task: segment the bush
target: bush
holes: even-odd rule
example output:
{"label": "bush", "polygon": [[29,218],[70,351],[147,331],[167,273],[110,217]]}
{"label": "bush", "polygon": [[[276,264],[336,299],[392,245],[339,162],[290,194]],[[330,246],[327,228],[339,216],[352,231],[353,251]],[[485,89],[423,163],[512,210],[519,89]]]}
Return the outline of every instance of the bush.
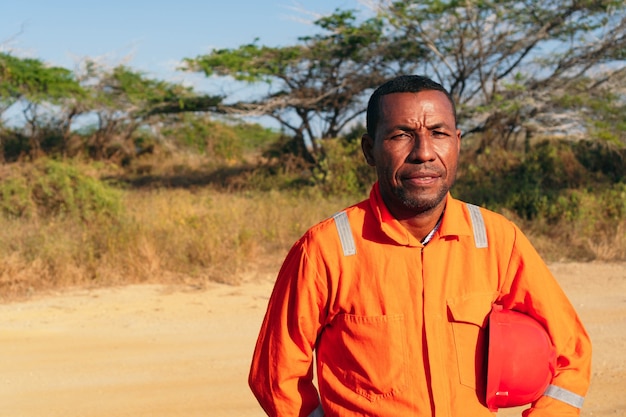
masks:
{"label": "bush", "polygon": [[87,222],[100,218],[112,219],[119,216],[122,208],[120,192],[97,179],[82,172],[79,167],[70,163],[56,161],[48,159],[41,159],[32,164],[26,165],[12,164],[10,170],[0,183],[0,210],[4,216],[13,217],[39,217],[48,218],[56,216],[64,216],[75,217]]}
{"label": "bush", "polygon": [[287,137],[282,137],[265,152],[266,162],[246,174],[243,188],[261,190],[291,190],[299,193],[306,189],[313,194],[317,193],[322,196],[344,195],[359,198],[368,192],[371,186],[376,179],[375,170],[365,162],[360,145],[360,141],[348,140],[344,138],[328,139],[323,140],[323,153],[319,158],[316,164],[306,161],[297,148],[297,141]]}
{"label": "bush", "polygon": [[459,167],[459,178],[453,192],[457,197],[489,208],[505,215],[517,223],[531,235],[541,253],[549,259],[606,260],[626,259],[626,238],[623,231],[626,227],[626,186],[619,173],[623,163],[620,157],[620,150],[584,142],[546,141],[534,145],[525,153],[508,152],[503,150],[486,149],[483,153],[477,154],[470,151],[462,155]]}
{"label": "bush", "polygon": [[324,156],[314,173],[319,186],[326,195],[335,195],[344,194],[357,196],[367,193],[376,179],[376,174],[374,169],[367,164],[361,151],[360,141],[354,140],[344,140],[342,137],[337,139],[328,139],[324,141]]}
{"label": "bush", "polygon": [[605,177],[613,182],[626,181],[626,147],[618,148],[609,144],[596,141],[580,141],[572,145],[573,152],[582,165],[595,177]]}
{"label": "bush", "polygon": [[176,147],[190,149],[201,154],[205,154],[219,162],[227,161],[232,162],[239,162],[248,154],[252,153],[256,154],[269,143],[277,139],[280,134],[259,125],[241,122],[215,121],[207,117],[186,114],[182,116],[179,123],[174,124],[163,130],[162,134]]}
{"label": "bush", "polygon": [[603,186],[609,186],[614,183],[614,176],[606,176],[601,173],[592,173],[581,161],[576,144],[562,141],[543,141],[531,147],[527,153],[520,153],[486,149],[483,154],[475,155],[470,152],[461,158],[459,178],[454,192],[462,199],[483,205],[497,211],[507,208],[523,219],[530,220],[541,218],[551,223],[563,218],[571,218],[577,214],[579,202],[577,194],[571,191]]}
{"label": "bush", "polygon": [[12,129],[0,129],[0,158],[4,161],[15,161],[22,155],[30,153],[31,149],[29,137],[19,130],[14,128]]}

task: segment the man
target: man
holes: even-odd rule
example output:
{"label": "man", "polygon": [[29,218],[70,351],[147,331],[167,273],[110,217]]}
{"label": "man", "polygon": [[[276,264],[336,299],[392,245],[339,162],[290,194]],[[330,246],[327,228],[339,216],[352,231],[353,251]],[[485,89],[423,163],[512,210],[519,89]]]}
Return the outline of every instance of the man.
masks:
{"label": "man", "polygon": [[[452,98],[442,86],[423,76],[401,76],[382,85],[372,94],[367,109],[367,132],[362,139],[362,149],[368,164],[375,167],[378,179],[368,199],[314,226],[292,247],[279,273],[256,346],[249,378],[250,387],[269,416],[424,416],[469,417],[494,416],[486,404],[486,321],[493,304],[529,315],[544,326],[557,352],[557,368],[551,383],[561,395],[544,394],[523,414],[527,416],[576,416],[589,384],[591,347],[587,335],[572,306],[533,247],[517,227],[498,214],[457,201],[448,193],[455,180],[461,139]],[[314,351],[319,395],[313,380]]]}

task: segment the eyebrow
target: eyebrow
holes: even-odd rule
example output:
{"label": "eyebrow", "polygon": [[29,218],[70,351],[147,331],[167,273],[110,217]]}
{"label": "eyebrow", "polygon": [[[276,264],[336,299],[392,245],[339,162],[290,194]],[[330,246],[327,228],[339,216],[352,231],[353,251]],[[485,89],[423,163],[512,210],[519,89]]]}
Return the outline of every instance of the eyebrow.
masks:
{"label": "eyebrow", "polygon": [[[398,125],[391,126],[388,130],[387,128],[387,132],[391,132],[395,130],[410,131],[414,130],[414,126],[407,124],[396,124]],[[443,128],[453,130],[453,127],[450,127],[448,123],[442,122],[437,122],[430,125],[425,126],[427,130],[428,129],[431,130]]]}
{"label": "eyebrow", "polygon": [[427,129],[438,129],[443,128],[448,129],[452,129],[452,127],[448,126],[448,124],[444,122],[438,122],[440,123],[435,123],[431,125],[426,126]]}

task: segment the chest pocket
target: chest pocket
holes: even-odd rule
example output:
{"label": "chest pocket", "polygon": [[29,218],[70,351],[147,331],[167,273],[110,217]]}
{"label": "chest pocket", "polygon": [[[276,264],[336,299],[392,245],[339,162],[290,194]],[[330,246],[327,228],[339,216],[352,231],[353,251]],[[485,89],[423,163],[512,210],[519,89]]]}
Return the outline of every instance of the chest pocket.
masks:
{"label": "chest pocket", "polygon": [[487,341],[486,332],[486,325],[491,306],[497,295],[497,292],[478,292],[447,300],[447,304],[451,329],[453,334],[459,380],[461,384],[474,389],[485,386]]}
{"label": "chest pocket", "polygon": [[342,385],[372,402],[393,396],[404,388],[407,383],[405,372],[408,362],[407,357],[408,353],[405,332],[406,324],[402,315],[375,316],[360,316],[349,314],[339,314],[326,329],[323,340],[318,347],[318,355],[321,365],[322,381],[337,381]]}

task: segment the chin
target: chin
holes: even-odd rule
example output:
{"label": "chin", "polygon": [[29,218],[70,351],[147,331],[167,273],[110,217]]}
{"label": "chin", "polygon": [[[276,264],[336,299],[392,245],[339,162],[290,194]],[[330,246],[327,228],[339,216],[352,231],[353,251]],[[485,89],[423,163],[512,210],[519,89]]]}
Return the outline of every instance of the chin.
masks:
{"label": "chin", "polygon": [[398,196],[406,208],[414,211],[420,213],[426,212],[438,207],[445,198],[448,190],[442,190],[429,196],[423,195],[426,193],[414,192],[410,194],[401,191]]}

